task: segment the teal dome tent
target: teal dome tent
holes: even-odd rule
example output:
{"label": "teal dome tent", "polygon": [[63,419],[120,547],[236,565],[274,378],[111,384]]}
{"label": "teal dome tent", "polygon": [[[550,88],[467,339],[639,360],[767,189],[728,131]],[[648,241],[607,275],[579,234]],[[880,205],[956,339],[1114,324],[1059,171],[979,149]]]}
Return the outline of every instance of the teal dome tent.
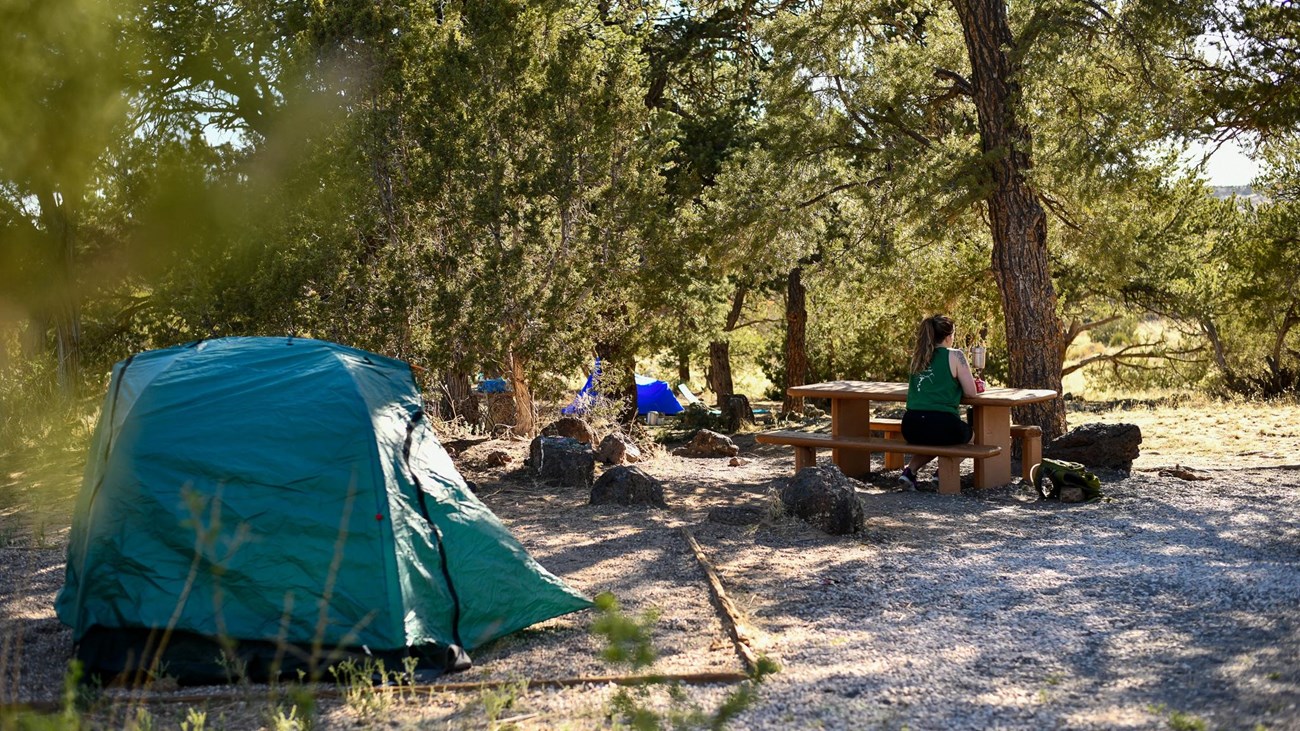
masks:
{"label": "teal dome tent", "polygon": [[309,338],[221,338],[139,354],[115,365],[74,513],[64,585],[56,600],[57,616],[73,629],[77,655],[90,672],[106,676],[150,667],[184,682],[209,682],[237,676],[260,678],[303,670],[318,672],[339,659],[360,656],[390,658],[389,669],[411,656],[432,671],[465,669],[468,650],[532,624],[590,606],[589,600],[540,567],[468,488],[431,430],[408,364],[371,353]]}

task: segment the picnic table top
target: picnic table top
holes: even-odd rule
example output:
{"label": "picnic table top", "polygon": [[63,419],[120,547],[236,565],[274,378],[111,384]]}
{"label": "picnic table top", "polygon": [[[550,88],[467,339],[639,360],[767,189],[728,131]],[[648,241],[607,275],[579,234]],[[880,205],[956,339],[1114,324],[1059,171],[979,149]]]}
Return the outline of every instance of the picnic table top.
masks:
{"label": "picnic table top", "polygon": [[[843,380],[802,385],[787,390],[791,396],[813,398],[854,399],[905,402],[907,398],[908,384],[895,382],[850,381]],[[961,404],[975,405],[1014,406],[1051,400],[1059,395],[1054,389],[1029,389],[1002,387],[989,387],[982,393],[972,397],[962,397]]]}

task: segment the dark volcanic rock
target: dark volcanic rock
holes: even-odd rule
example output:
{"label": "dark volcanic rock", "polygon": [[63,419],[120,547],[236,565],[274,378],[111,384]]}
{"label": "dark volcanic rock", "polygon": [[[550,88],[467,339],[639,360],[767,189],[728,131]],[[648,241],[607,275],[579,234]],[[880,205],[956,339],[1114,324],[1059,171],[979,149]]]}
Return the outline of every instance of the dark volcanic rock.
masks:
{"label": "dark volcanic rock", "polygon": [[595,460],[594,453],[589,445],[567,437],[538,436],[530,443],[528,464],[541,480],[554,484],[581,486],[589,486],[593,485]]}
{"label": "dark volcanic rock", "polygon": [[739,455],[739,449],[727,436],[708,430],[700,430],[686,446],[673,451],[675,456],[700,457],[733,457]]}
{"label": "dark volcanic rock", "polygon": [[781,492],[781,499],[787,511],[829,534],[838,535],[853,533],[861,530],[864,526],[864,513],[862,505],[857,497],[855,487],[858,483],[845,475],[834,465],[806,467],[790,478]]}
{"label": "dark volcanic rock", "polygon": [[618,466],[607,470],[596,482],[591,491],[590,504],[594,505],[603,504],[635,505],[645,504],[667,509],[662,483],[639,468],[626,466]]}
{"label": "dark volcanic rock", "polygon": [[1056,438],[1044,447],[1044,456],[1060,460],[1078,462],[1090,469],[1104,468],[1129,473],[1133,462],[1139,455],[1142,438],[1140,427],[1133,424],[1109,424],[1091,423],[1082,425]]}
{"label": "dark volcanic rock", "polygon": [[595,444],[595,431],[582,419],[570,416],[565,416],[544,427],[540,433],[544,436],[554,436],[567,437],[586,444]]}

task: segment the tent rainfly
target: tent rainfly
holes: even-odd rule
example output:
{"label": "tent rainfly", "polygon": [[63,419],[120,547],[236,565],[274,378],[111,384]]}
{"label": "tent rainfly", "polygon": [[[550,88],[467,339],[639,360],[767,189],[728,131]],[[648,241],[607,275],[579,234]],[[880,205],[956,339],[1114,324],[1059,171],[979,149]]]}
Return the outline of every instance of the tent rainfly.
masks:
{"label": "tent rainfly", "polygon": [[[636,373],[635,378],[638,414],[643,416],[653,411],[672,416],[685,410],[673,394],[672,389],[666,382]],[[564,415],[580,415],[589,410],[596,394],[594,381],[599,375],[600,365],[598,361],[595,373],[588,377],[583,387],[578,393],[573,402],[561,409]]]}
{"label": "tent rainfly", "polygon": [[467,487],[433,433],[407,363],[335,344],[311,339],[234,337],[139,353],[114,367],[75,509],[64,585],[56,600],[57,616],[72,628],[76,654],[89,672],[102,676],[156,669],[185,683],[267,678],[303,670],[318,674],[338,659],[363,656],[389,659],[393,668],[410,656],[432,673],[468,668],[468,650],[537,622],[589,607],[590,601],[541,567]]}

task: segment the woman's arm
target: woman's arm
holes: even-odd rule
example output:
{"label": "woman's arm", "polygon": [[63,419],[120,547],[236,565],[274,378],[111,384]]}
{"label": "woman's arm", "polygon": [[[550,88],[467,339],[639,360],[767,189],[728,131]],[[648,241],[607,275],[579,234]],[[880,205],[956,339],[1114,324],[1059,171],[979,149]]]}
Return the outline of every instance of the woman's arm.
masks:
{"label": "woman's arm", "polygon": [[953,376],[958,380],[965,396],[971,397],[977,395],[980,391],[970,370],[963,352],[954,348],[948,350],[950,370]]}

